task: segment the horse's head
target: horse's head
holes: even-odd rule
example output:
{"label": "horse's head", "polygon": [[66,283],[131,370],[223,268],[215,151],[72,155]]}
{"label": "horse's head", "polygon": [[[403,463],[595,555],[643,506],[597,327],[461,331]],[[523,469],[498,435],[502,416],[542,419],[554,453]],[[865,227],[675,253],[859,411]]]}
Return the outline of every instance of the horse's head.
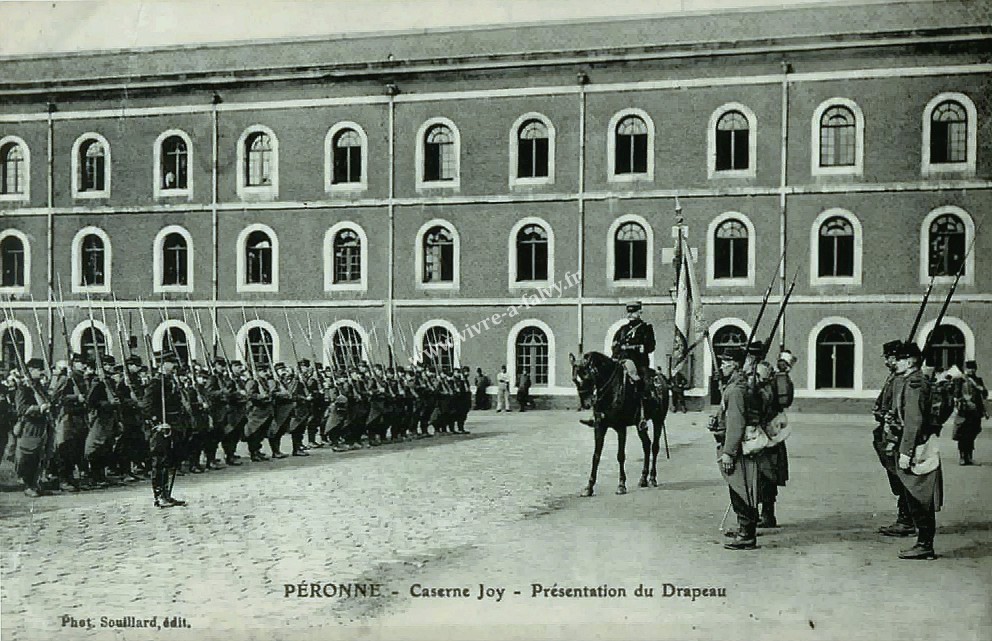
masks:
{"label": "horse's head", "polygon": [[572,372],[572,380],[579,394],[580,404],[583,409],[591,408],[597,388],[607,379],[615,364],[606,356],[597,352],[587,352],[578,360],[571,352],[569,356]]}

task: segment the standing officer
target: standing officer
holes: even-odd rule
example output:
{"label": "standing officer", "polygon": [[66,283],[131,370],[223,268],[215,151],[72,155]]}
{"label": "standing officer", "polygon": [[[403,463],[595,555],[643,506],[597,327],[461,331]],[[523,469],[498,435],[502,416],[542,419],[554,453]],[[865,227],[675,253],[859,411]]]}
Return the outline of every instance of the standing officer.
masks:
{"label": "standing officer", "polygon": [[897,415],[902,428],[895,452],[898,477],[904,487],[910,515],[918,533],[916,545],[899,553],[900,559],[930,559],[935,557],[933,545],[936,528],[935,514],[942,506],[942,473],[936,445],[936,436],[941,426],[933,421],[931,415],[930,383],[920,369],[922,358],[920,350],[914,343],[908,342],[903,344],[896,356],[896,372],[904,379],[899,395],[894,399]]}
{"label": "standing officer", "polygon": [[726,549],[747,550],[756,548],[756,531],[758,520],[758,484],[759,472],[755,458],[743,456],[743,446],[748,410],[748,385],[742,368],[747,356],[745,350],[734,347],[724,351],[720,356],[720,371],[724,384],[721,390],[721,404],[714,432],[718,445],[718,463],[722,476],[728,485],[731,505],[737,517],[739,528],[734,540],[725,544]]}
{"label": "standing officer", "polygon": [[893,425],[895,415],[894,398],[903,385],[903,379],[896,372],[896,356],[903,345],[902,341],[894,340],[883,344],[883,356],[886,366],[890,372],[873,407],[873,413],[878,425],[873,432],[873,446],[880,462],[886,473],[890,489],[893,495],[897,497],[897,518],[894,523],[880,528],[879,532],[887,536],[911,536],[915,531],[902,485],[897,475],[895,462],[892,455],[893,437],[887,437],[886,425]]}
{"label": "standing officer", "polygon": [[[619,360],[634,383],[642,398],[646,389],[645,380],[649,366],[650,354],[654,352],[656,344],[653,326],[641,320],[642,305],[640,301],[632,301],[625,306],[628,322],[620,328],[614,337],[612,345],[612,357]],[[579,419],[581,423],[594,428],[597,423],[597,418],[588,419]]]}
{"label": "standing officer", "polygon": [[152,465],[152,486],[156,507],[164,508],[187,505],[185,501],[173,498],[171,494],[175,471],[179,463],[177,458],[178,452],[173,441],[173,433],[188,429],[190,419],[184,408],[183,393],[176,375],[178,359],[173,352],[164,350],[155,354],[159,367],[159,372],[148,381],[142,400],[142,408],[147,419],[148,439]]}
{"label": "standing officer", "polygon": [[975,440],[977,436],[981,431],[981,420],[988,417],[985,407],[985,401],[988,397],[988,391],[982,378],[977,375],[977,362],[973,360],[965,361],[964,375],[958,390],[958,412],[959,418],[953,433],[953,440],[957,441],[960,458],[960,465],[972,465]]}

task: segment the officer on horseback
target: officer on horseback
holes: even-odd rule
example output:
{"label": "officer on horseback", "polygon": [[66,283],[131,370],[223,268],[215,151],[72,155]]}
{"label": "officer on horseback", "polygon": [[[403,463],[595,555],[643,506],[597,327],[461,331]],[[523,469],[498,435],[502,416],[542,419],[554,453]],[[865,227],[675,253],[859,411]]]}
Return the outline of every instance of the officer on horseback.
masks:
{"label": "officer on horseback", "polygon": [[[641,319],[642,305],[640,301],[633,301],[626,304],[626,310],[628,321],[615,335],[612,345],[612,357],[620,361],[625,369],[629,379],[633,381],[642,399],[645,392],[645,381],[648,375],[650,353],[654,352],[656,344],[653,326]],[[597,416],[590,419],[580,419],[581,423],[594,428],[597,424]]]}

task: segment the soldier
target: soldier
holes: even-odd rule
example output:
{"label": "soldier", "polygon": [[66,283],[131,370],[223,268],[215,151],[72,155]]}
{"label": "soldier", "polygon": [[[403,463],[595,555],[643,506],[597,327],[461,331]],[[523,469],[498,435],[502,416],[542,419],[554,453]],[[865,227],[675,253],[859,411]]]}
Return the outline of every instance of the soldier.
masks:
{"label": "soldier", "polygon": [[186,505],[185,501],[175,499],[172,495],[172,486],[179,461],[177,457],[179,452],[174,443],[174,431],[186,429],[190,419],[184,406],[183,393],[176,375],[178,359],[172,351],[163,351],[155,354],[159,367],[159,372],[148,381],[142,401],[142,408],[147,419],[146,424],[152,464],[152,485],[155,507],[166,508]]}
{"label": "soldier", "polygon": [[32,358],[26,364],[29,380],[23,381],[16,386],[15,405],[18,419],[15,466],[15,472],[25,485],[24,493],[33,498],[47,493],[39,487],[40,473],[43,468],[42,461],[47,451],[48,437],[52,424],[51,406],[45,394],[43,381],[44,363],[41,359]]}
{"label": "soldier", "polygon": [[88,388],[84,379],[85,361],[81,355],[73,354],[68,365],[62,362],[54,379],[50,396],[53,406],[57,407],[54,441],[55,450],[52,462],[52,474],[58,478],[60,490],[75,492],[81,489],[80,482],[74,475],[74,467],[82,461],[88,429],[86,421],[86,403]]}
{"label": "soldier", "polygon": [[312,416],[314,409],[314,397],[317,393],[315,380],[309,370],[310,362],[306,360],[302,360],[297,363],[297,374],[289,381],[290,394],[295,404],[288,428],[291,438],[293,456],[308,456],[307,447],[304,443],[308,428],[312,423]]}
{"label": "soldier", "polygon": [[148,456],[148,447],[143,430],[144,422],[141,411],[141,401],[143,397],[144,387],[139,375],[142,360],[136,354],[126,358],[120,384],[114,390],[120,404],[118,413],[121,426],[121,435],[116,444],[115,455],[121,472],[131,480],[139,480],[137,467],[146,465]]}
{"label": "soldier", "polygon": [[941,426],[934,423],[929,413],[930,405],[930,384],[920,370],[922,356],[919,348],[913,343],[908,342],[903,344],[896,356],[896,372],[904,381],[895,400],[895,408],[901,429],[895,453],[898,477],[904,487],[910,516],[917,531],[917,542],[913,547],[899,553],[900,559],[935,559],[933,544],[936,528],[935,513],[942,507],[942,476],[935,438]]}
{"label": "soldier", "polygon": [[263,440],[268,434],[274,415],[273,387],[268,369],[262,368],[255,371],[254,377],[248,380],[245,389],[249,403],[248,407],[247,420],[245,424],[245,437],[248,444],[250,459],[254,462],[264,462],[270,459],[261,452]]}
{"label": "soldier", "polygon": [[729,348],[720,355],[720,372],[724,383],[721,392],[721,407],[713,429],[718,445],[718,463],[721,473],[729,488],[731,505],[737,517],[739,528],[734,540],[725,544],[725,548],[733,550],[746,550],[756,548],[756,531],[758,519],[757,500],[758,469],[754,458],[743,455],[743,445],[748,412],[747,385],[742,368],[746,358],[745,350],[738,348]]}
{"label": "soldier", "polygon": [[289,431],[289,427],[294,411],[296,403],[290,389],[293,373],[284,363],[280,362],[274,365],[273,390],[273,418],[268,431],[268,438],[272,459],[282,459],[289,456],[281,452],[281,438]]}
{"label": "soldier", "polygon": [[[646,389],[645,380],[648,374],[650,359],[650,354],[654,352],[656,344],[653,326],[641,320],[642,305],[640,301],[632,301],[625,306],[628,322],[616,333],[612,346],[612,358],[620,360],[629,378],[634,381],[636,387],[642,399]],[[594,428],[598,423],[595,416],[591,419],[580,419],[581,423]]]}
{"label": "soldier", "polygon": [[105,487],[110,484],[105,472],[115,440],[118,434],[118,412],[120,404],[116,395],[116,390],[122,380],[123,368],[116,368],[113,357],[108,355],[100,359],[109,365],[110,376],[104,371],[98,371],[93,383],[90,387],[87,399],[90,426],[85,443],[85,458],[89,466],[91,479],[97,487]]}
{"label": "soldier", "polygon": [[904,490],[897,474],[894,460],[892,454],[895,442],[891,427],[895,414],[893,400],[898,388],[901,388],[903,380],[896,372],[896,356],[902,347],[902,341],[894,340],[883,344],[883,356],[886,366],[890,371],[874,404],[873,411],[877,426],[873,432],[873,446],[880,462],[886,473],[890,489],[893,495],[897,497],[897,519],[893,524],[879,528],[879,533],[888,536],[910,536],[915,532]]}
{"label": "soldier", "polygon": [[989,394],[982,378],[977,375],[977,362],[973,360],[965,361],[964,376],[959,385],[957,392],[957,399],[958,419],[955,425],[952,437],[958,443],[959,465],[972,465],[975,439],[981,431],[981,420],[988,417],[985,405],[985,401]]}

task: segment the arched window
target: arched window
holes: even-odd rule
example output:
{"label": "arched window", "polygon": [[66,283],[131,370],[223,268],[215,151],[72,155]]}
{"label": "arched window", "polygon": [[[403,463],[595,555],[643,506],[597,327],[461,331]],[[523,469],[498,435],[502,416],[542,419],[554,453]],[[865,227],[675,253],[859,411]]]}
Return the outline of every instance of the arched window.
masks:
{"label": "arched window", "polygon": [[18,368],[18,357],[22,363],[26,361],[26,352],[25,337],[23,333],[18,327],[8,326],[3,330],[2,339],[0,342],[0,358],[5,369],[10,370],[14,370]]}
{"label": "arched window", "polygon": [[332,175],[332,184],[358,183],[362,182],[362,138],[355,129],[345,128],[335,133],[332,139],[333,166]]}
{"label": "arched window", "polygon": [[0,242],[0,287],[25,287],[25,262],[26,256],[24,243],[21,238],[13,234],[7,234]]}
{"label": "arched window", "polygon": [[80,284],[84,286],[103,286],[106,281],[106,250],[103,240],[97,234],[88,234],[82,239],[80,255],[80,272],[81,277]]}
{"label": "arched window", "polygon": [[714,279],[735,279],[748,278],[749,259],[748,255],[749,247],[748,230],[744,223],[736,219],[731,218],[724,221],[716,228],[714,240]]}
{"label": "arched window", "polygon": [[333,243],[334,265],[334,284],[361,282],[361,241],[358,235],[354,230],[346,228],[336,232]]}
{"label": "arched window", "polygon": [[747,342],[747,336],[742,328],[732,325],[725,325],[713,333],[712,340],[713,349],[718,358],[730,349],[735,347],[739,347],[743,348]]}
{"label": "arched window", "polygon": [[269,186],[273,185],[272,176],[274,149],[270,136],[264,132],[255,132],[248,135],[245,141],[245,156],[248,160],[245,164],[245,185],[250,187]]}
{"label": "arched window", "polygon": [[256,368],[267,368],[274,364],[272,360],[274,357],[274,344],[273,337],[269,331],[265,328],[260,326],[252,326],[247,332],[244,353],[250,357]]}
{"label": "arched window", "polygon": [[336,330],[332,338],[332,352],[333,366],[341,368],[351,368],[362,362],[364,353],[362,336],[356,328],[348,326],[342,326]]}
{"label": "arched window", "polygon": [[954,214],[943,214],[934,219],[929,228],[929,276],[954,276],[963,268],[966,254],[966,229],[962,220]]}
{"label": "arched window", "polygon": [[615,234],[614,243],[614,280],[643,279],[647,278],[647,249],[648,245],[646,231],[641,225],[635,222],[628,222],[619,226]]}
{"label": "arched window", "polygon": [[186,364],[190,364],[191,351],[189,338],[186,332],[183,328],[176,326],[168,327],[162,338],[162,347],[175,353],[180,362]]}
{"label": "arched window", "polygon": [[857,138],[856,118],[853,111],[846,106],[835,105],[826,109],[823,113],[820,120],[820,167],[844,167],[856,165]]}
{"label": "arched window", "polygon": [[542,226],[535,224],[527,224],[518,231],[516,241],[516,258],[517,264],[516,281],[543,281],[548,279],[548,251],[549,245],[547,232]]}
{"label": "arched window", "polygon": [[442,226],[434,226],[423,235],[423,271],[422,282],[426,283],[443,282],[452,282],[454,278],[454,241],[450,230]]}
{"label": "arched window", "polygon": [[840,216],[836,216],[827,219],[820,227],[818,237],[818,276],[823,277],[852,277],[854,273],[855,251],[855,236],[853,227],[848,219]]}
{"label": "arched window", "polygon": [[102,361],[107,354],[108,350],[107,338],[103,331],[98,327],[92,327],[87,324],[82,331],[80,339],[80,350],[83,356],[95,362],[98,349]]}
{"label": "arched window", "polygon": [[749,165],[749,126],[747,118],[740,111],[728,111],[719,118],[716,125],[716,170],[720,171],[748,169]]}
{"label": "arched window", "polygon": [[81,172],[79,178],[79,191],[83,192],[92,191],[103,191],[106,187],[106,152],[103,143],[95,139],[88,139],[79,146],[79,166]]}
{"label": "arched window", "polygon": [[178,135],[173,135],[168,137],[162,142],[160,176],[160,187],[164,190],[185,190],[188,185],[188,149],[186,141]]}
{"label": "arched window", "polygon": [[454,181],[457,177],[457,162],[455,137],[452,131],[447,125],[437,124],[428,129],[424,138],[424,155],[423,178],[424,182],[439,181]]}
{"label": "arched window", "polygon": [[260,230],[255,230],[249,234],[246,240],[244,249],[245,253],[245,284],[253,285],[269,285],[273,283],[273,244],[268,234]]}
{"label": "arched window", "polygon": [[927,364],[943,370],[955,365],[962,370],[966,359],[966,340],[963,332],[957,327],[947,324],[943,324],[934,330],[930,339],[930,348],[925,356]]}
{"label": "arched window", "polygon": [[189,250],[186,239],[182,234],[174,232],[166,235],[163,241],[162,250],[162,285],[169,286],[188,286],[189,275],[188,254]]}
{"label": "arched window", "polygon": [[625,174],[648,174],[648,128],[643,120],[637,116],[631,115],[625,117],[617,124],[615,132],[615,156],[614,173],[618,175]]}
{"label": "arched window", "polygon": [[930,141],[930,164],[951,163],[968,163],[968,120],[966,108],[957,101],[949,100],[936,105],[931,112]]}
{"label": "arched window", "polygon": [[0,145],[0,195],[25,194],[27,175],[27,167],[24,147],[19,143],[12,141]]}
{"label": "arched window", "polygon": [[850,329],[838,324],[833,324],[825,327],[817,334],[816,343],[815,389],[853,389],[855,385],[855,338]]}
{"label": "arched window", "polygon": [[549,385],[549,349],[548,338],[544,331],[537,327],[531,326],[523,329],[517,334],[515,350],[516,377],[515,379],[518,383],[525,372],[529,375],[533,385]]}
{"label": "arched window", "polygon": [[517,164],[517,178],[543,178],[549,176],[549,147],[550,139],[547,126],[541,120],[533,119],[523,123],[519,129]]}
{"label": "arched window", "polygon": [[437,325],[428,328],[422,337],[421,352],[422,366],[430,370],[451,371],[455,364],[455,346],[451,332],[447,328]]}

